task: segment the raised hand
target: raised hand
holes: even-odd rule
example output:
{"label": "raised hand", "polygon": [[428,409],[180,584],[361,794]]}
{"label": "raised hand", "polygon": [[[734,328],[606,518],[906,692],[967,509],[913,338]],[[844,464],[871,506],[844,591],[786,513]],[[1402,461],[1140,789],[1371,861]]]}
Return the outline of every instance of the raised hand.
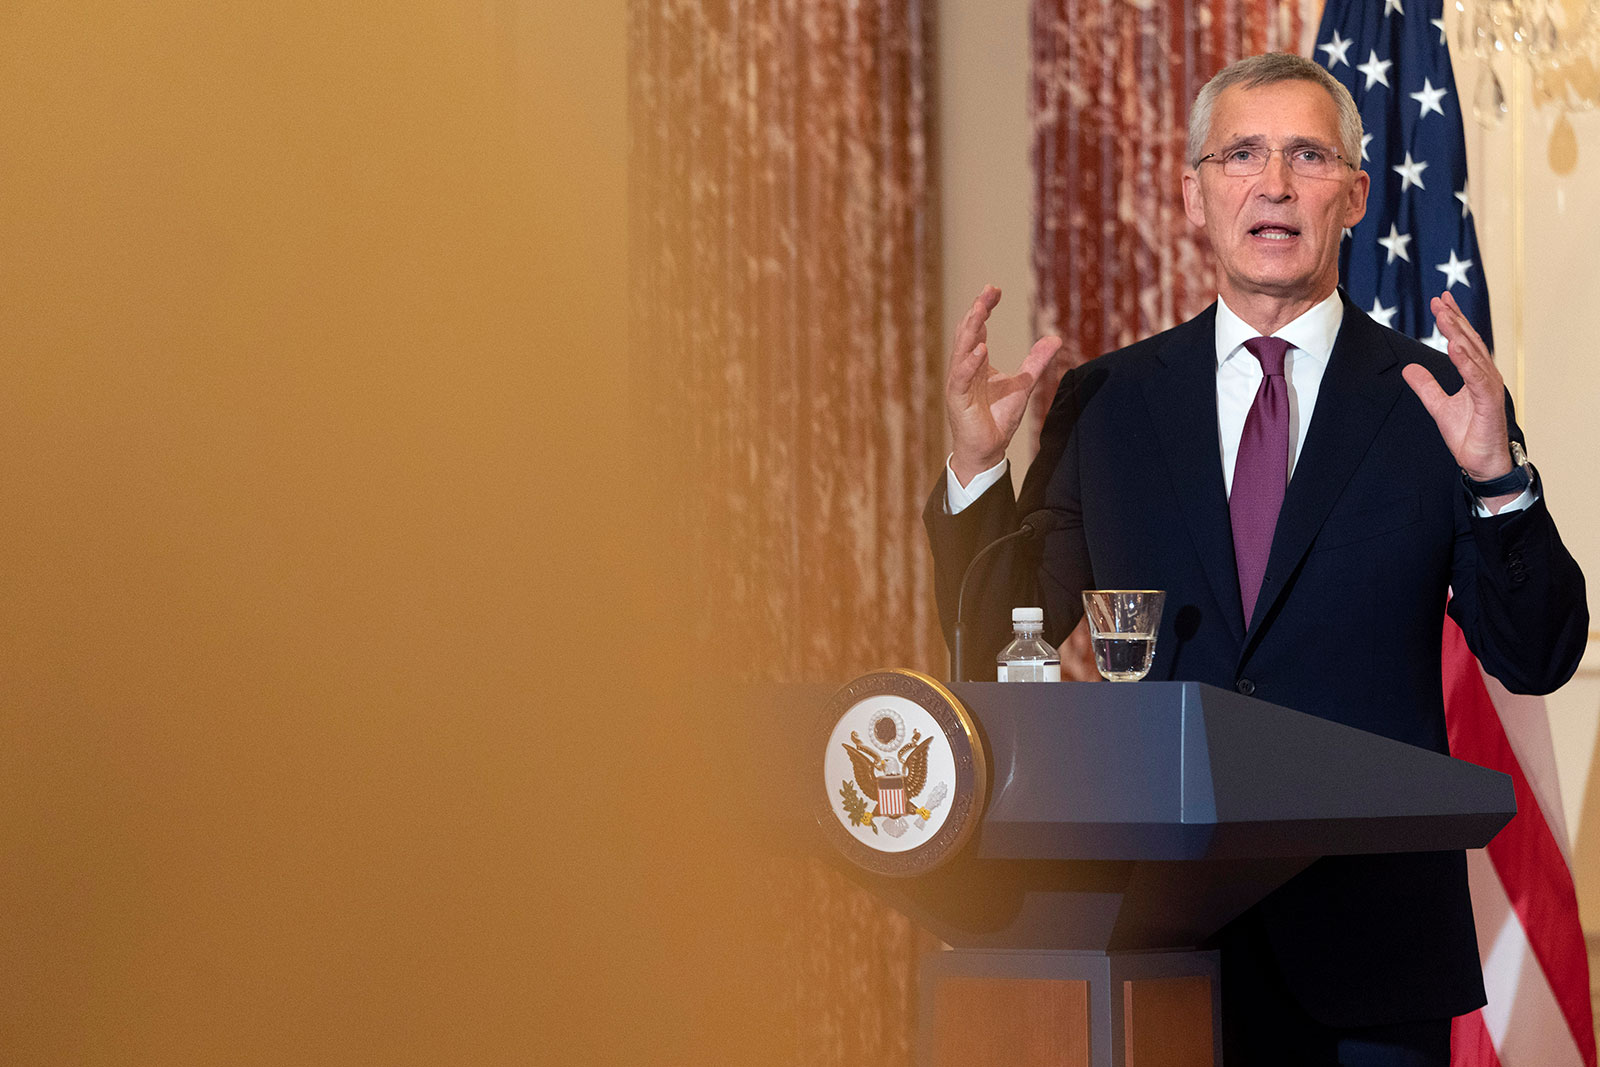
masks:
{"label": "raised hand", "polygon": [[958,327],[945,390],[946,410],[953,440],[952,471],[964,486],[977,474],[999,463],[1024,416],[1028,399],[1046,366],[1062,345],[1061,339],[1049,335],[1036,342],[1015,375],[1000,374],[988,361],[986,321],[1002,297],[998,287],[986,286]]}
{"label": "raised hand", "polygon": [[1503,379],[1485,345],[1448,290],[1429,304],[1441,332],[1448,341],[1447,353],[1465,383],[1453,396],[1445,393],[1431,373],[1417,363],[1403,367],[1402,375],[1435,421],[1446,444],[1460,466],[1473,480],[1489,481],[1511,471]]}

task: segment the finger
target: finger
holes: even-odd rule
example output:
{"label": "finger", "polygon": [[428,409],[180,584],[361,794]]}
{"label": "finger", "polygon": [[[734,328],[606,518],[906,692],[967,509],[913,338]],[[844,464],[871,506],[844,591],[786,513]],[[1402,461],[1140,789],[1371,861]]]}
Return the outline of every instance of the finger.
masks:
{"label": "finger", "polygon": [[1433,302],[1436,321],[1440,323],[1441,331],[1453,340],[1457,339],[1470,346],[1473,356],[1491,360],[1488,349],[1451,293],[1447,291]]}
{"label": "finger", "polygon": [[1461,376],[1469,395],[1477,407],[1485,409],[1499,404],[1504,388],[1503,380],[1490,354],[1459,308],[1441,297],[1431,302],[1439,332],[1447,339],[1446,354]]}
{"label": "finger", "polygon": [[1062,347],[1063,343],[1059,337],[1050,335],[1041,338],[1033,345],[1018,372],[1017,376],[1030,391],[1033,385],[1039,378],[1050,361]]}
{"label": "finger", "polygon": [[960,394],[968,393],[978,379],[987,377],[989,368],[987,344],[981,343],[964,355],[959,355],[952,363],[949,378],[949,391]]}
{"label": "finger", "polygon": [[1441,332],[1451,343],[1450,347],[1459,349],[1456,354],[1470,359],[1487,373],[1496,374],[1492,355],[1451,293],[1447,291],[1432,301],[1430,307]]}
{"label": "finger", "polygon": [[1405,366],[1402,370],[1402,377],[1412,389],[1435,422],[1440,422],[1449,398],[1432,374],[1422,365],[1413,363]]}
{"label": "finger", "polygon": [[967,354],[980,342],[986,340],[986,322],[989,315],[997,305],[1001,296],[999,288],[987,284],[973,303],[957,328],[954,350],[957,354]]}
{"label": "finger", "polygon": [[987,341],[987,320],[1000,300],[1001,294],[999,288],[987,284],[975,304],[981,311],[977,322],[974,343]]}

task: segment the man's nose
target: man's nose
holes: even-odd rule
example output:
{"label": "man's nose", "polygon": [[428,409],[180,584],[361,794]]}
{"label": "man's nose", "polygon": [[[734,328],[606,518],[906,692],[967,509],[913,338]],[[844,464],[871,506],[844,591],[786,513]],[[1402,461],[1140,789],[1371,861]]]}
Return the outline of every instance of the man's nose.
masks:
{"label": "man's nose", "polygon": [[1262,194],[1276,201],[1286,199],[1293,194],[1293,172],[1290,166],[1287,153],[1281,150],[1275,149],[1269,152],[1264,168],[1259,178],[1260,187]]}

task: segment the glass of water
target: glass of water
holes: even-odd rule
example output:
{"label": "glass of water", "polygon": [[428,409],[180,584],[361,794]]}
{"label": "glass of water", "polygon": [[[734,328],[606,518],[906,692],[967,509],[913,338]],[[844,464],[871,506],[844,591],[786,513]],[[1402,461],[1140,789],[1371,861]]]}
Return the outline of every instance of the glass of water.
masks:
{"label": "glass of water", "polygon": [[1108,681],[1138,681],[1145,677],[1151,666],[1164,603],[1164,590],[1085,590],[1082,595],[1097,667],[1101,675]]}

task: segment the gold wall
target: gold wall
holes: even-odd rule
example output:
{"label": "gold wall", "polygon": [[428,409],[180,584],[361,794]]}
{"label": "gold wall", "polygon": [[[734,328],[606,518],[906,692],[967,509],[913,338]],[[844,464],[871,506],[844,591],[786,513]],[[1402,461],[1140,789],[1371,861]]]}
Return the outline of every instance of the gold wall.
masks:
{"label": "gold wall", "polygon": [[627,853],[603,843],[630,819],[625,805],[584,800],[605,778],[601,756],[629,740],[605,678],[646,665],[648,649],[603,651],[594,684],[574,682],[590,637],[628,635],[617,609],[628,551],[618,522],[625,332],[625,32],[622,0],[557,5],[417,0],[354,3],[10,3],[0,15],[0,967],[0,1061],[10,1064],[633,1062],[648,1036],[618,1024],[618,999],[636,986],[615,964],[633,940]]}

